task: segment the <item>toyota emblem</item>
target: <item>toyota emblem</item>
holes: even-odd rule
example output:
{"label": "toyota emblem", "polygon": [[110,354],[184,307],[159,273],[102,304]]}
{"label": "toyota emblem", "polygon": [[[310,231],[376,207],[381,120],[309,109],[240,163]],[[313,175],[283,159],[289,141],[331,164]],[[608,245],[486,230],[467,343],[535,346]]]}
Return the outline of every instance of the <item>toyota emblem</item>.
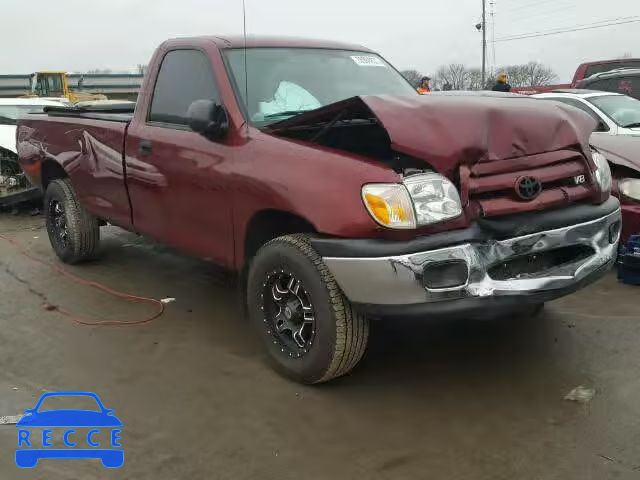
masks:
{"label": "toyota emblem", "polygon": [[515,189],[517,196],[523,200],[529,201],[534,199],[539,196],[542,191],[542,185],[541,181],[537,178],[530,176],[522,176],[517,179],[515,185]]}

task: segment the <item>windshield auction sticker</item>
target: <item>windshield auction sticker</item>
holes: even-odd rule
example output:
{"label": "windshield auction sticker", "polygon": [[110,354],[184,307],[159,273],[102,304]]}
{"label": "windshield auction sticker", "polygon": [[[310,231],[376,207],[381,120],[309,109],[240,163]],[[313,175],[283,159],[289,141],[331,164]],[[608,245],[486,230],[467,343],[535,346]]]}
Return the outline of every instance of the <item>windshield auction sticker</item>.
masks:
{"label": "windshield auction sticker", "polygon": [[356,64],[360,66],[381,67],[386,67],[385,63],[378,57],[370,55],[360,55],[356,56],[351,56],[351,58]]}
{"label": "windshield auction sticker", "polygon": [[[114,410],[105,408],[97,395],[90,392],[67,391],[65,392],[52,392],[43,394],[33,409],[25,409],[25,415],[17,422],[18,434],[18,447],[15,452],[15,464],[21,468],[34,468],[40,459],[100,459],[105,468],[120,468],[124,462],[124,452],[120,444],[122,423],[114,414]],[[50,410],[43,407],[43,402],[50,397],[58,397],[63,402],[79,398],[89,401],[90,409],[60,409]]]}

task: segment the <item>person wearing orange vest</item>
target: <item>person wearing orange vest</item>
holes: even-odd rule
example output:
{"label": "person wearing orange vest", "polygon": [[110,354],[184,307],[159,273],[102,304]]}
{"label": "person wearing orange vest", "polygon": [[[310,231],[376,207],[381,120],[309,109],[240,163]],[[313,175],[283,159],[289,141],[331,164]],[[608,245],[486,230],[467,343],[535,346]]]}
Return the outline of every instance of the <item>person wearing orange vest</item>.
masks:
{"label": "person wearing orange vest", "polygon": [[423,94],[427,94],[431,92],[431,89],[429,84],[430,80],[430,77],[426,76],[421,79],[421,81],[420,85],[417,89],[418,93]]}

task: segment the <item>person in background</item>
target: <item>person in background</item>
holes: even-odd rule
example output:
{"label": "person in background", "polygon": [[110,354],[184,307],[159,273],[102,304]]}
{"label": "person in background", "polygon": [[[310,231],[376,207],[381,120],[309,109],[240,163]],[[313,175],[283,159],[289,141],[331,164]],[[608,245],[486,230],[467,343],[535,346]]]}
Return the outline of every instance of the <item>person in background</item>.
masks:
{"label": "person in background", "polygon": [[506,92],[510,92],[511,90],[511,86],[508,82],[508,77],[506,73],[500,73],[497,77],[496,84],[493,86],[492,91]]}
{"label": "person in background", "polygon": [[430,77],[426,76],[421,79],[421,83],[417,89],[418,93],[423,94],[427,94],[431,92],[431,88],[429,84],[430,80],[431,80]]}

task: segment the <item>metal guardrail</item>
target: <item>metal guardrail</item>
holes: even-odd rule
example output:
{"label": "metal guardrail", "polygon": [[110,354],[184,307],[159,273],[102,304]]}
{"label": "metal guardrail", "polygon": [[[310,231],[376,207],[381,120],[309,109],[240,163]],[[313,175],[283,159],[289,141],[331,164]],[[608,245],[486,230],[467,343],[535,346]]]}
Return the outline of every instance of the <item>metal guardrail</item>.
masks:
{"label": "metal guardrail", "polygon": [[[110,98],[135,99],[142,85],[143,75],[139,74],[68,74],[70,90],[79,90],[78,83],[82,78],[82,90],[91,93],[98,93],[103,94]],[[28,94],[30,86],[30,74],[23,75],[0,75],[0,97],[15,97]]]}

